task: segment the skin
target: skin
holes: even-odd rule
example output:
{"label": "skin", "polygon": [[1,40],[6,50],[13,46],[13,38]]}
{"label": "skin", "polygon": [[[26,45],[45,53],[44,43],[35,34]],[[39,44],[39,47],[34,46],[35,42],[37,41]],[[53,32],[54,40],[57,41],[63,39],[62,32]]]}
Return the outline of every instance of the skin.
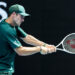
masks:
{"label": "skin", "polygon": [[[34,54],[39,52],[44,55],[49,53],[56,52],[56,47],[53,45],[46,44],[44,48],[44,45],[45,43],[37,39],[31,35],[28,34],[25,38],[21,38],[25,43],[30,44],[36,47],[28,47],[22,46],[15,49],[14,49],[17,54],[21,56],[24,56]],[[8,17],[9,18],[5,20],[6,22],[13,26],[20,26],[24,21],[25,16],[19,15],[21,14],[17,14],[14,12]]]}
{"label": "skin", "polygon": [[17,14],[14,12],[11,14],[12,15],[7,18],[9,19],[6,19],[6,23],[7,22],[13,26],[19,26],[23,23],[21,22],[24,22],[24,19],[25,17],[19,14]]}

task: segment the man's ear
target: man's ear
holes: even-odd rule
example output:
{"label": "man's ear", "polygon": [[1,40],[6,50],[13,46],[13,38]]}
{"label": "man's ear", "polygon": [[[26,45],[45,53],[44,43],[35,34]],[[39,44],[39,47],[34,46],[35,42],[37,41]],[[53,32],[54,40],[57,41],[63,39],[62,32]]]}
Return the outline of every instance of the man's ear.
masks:
{"label": "man's ear", "polygon": [[15,11],[14,13],[13,11],[12,15],[16,15]]}
{"label": "man's ear", "polygon": [[14,12],[11,14],[14,19],[16,17],[16,13]]}

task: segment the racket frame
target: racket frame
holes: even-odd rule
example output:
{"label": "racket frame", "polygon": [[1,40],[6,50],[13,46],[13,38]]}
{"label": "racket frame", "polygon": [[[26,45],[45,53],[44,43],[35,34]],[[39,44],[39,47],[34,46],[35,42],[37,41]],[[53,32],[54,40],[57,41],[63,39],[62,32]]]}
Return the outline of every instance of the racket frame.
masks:
{"label": "racket frame", "polygon": [[[65,39],[71,35],[75,34],[75,33],[70,33],[72,34],[69,34],[66,36],[64,38],[56,47],[56,50],[64,51],[71,54],[75,54],[75,52],[71,52],[65,49],[63,43]],[[61,44],[63,49],[59,48],[58,48]]]}

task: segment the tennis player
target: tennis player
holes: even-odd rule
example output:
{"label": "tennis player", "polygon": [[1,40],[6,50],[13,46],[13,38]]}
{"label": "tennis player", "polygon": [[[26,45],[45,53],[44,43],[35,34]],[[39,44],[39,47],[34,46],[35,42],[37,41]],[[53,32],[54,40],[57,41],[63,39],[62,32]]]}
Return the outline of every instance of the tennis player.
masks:
{"label": "tennis player", "polygon": [[[25,56],[34,54],[39,52],[43,55],[54,52],[56,51],[56,47],[54,45],[50,45],[43,42],[37,39],[31,35],[26,33],[20,26],[23,21],[24,23],[24,19],[26,16],[30,16],[28,15],[30,14],[26,13],[25,9],[22,5],[16,4],[14,5],[12,5],[9,9],[9,14],[8,18],[1,21],[0,26],[0,75],[12,75],[14,72],[14,63],[15,55],[17,54],[21,56]],[[22,46],[21,42],[17,39],[20,38],[26,43],[34,46],[35,47],[30,47]]]}

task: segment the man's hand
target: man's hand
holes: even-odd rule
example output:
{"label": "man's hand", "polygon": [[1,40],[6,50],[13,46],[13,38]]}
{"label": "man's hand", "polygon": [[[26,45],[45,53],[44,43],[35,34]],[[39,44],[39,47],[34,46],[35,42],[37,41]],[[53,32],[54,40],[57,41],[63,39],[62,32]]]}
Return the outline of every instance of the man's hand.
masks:
{"label": "man's hand", "polygon": [[41,45],[41,49],[40,53],[44,55],[49,53],[56,52],[56,47],[53,45],[46,45],[46,47],[42,46]]}
{"label": "man's hand", "polygon": [[44,47],[48,48],[49,48],[48,54],[49,53],[56,52],[56,47],[53,45],[48,45],[48,44]]}
{"label": "man's hand", "polygon": [[[42,48],[41,46],[42,51],[41,54],[45,54],[51,53],[56,52],[56,47],[53,45],[45,44],[45,46],[44,44]],[[43,49],[46,49],[45,53],[43,51]]]}
{"label": "man's hand", "polygon": [[40,46],[40,53],[44,55],[48,53],[48,48],[44,47],[45,46]]}

